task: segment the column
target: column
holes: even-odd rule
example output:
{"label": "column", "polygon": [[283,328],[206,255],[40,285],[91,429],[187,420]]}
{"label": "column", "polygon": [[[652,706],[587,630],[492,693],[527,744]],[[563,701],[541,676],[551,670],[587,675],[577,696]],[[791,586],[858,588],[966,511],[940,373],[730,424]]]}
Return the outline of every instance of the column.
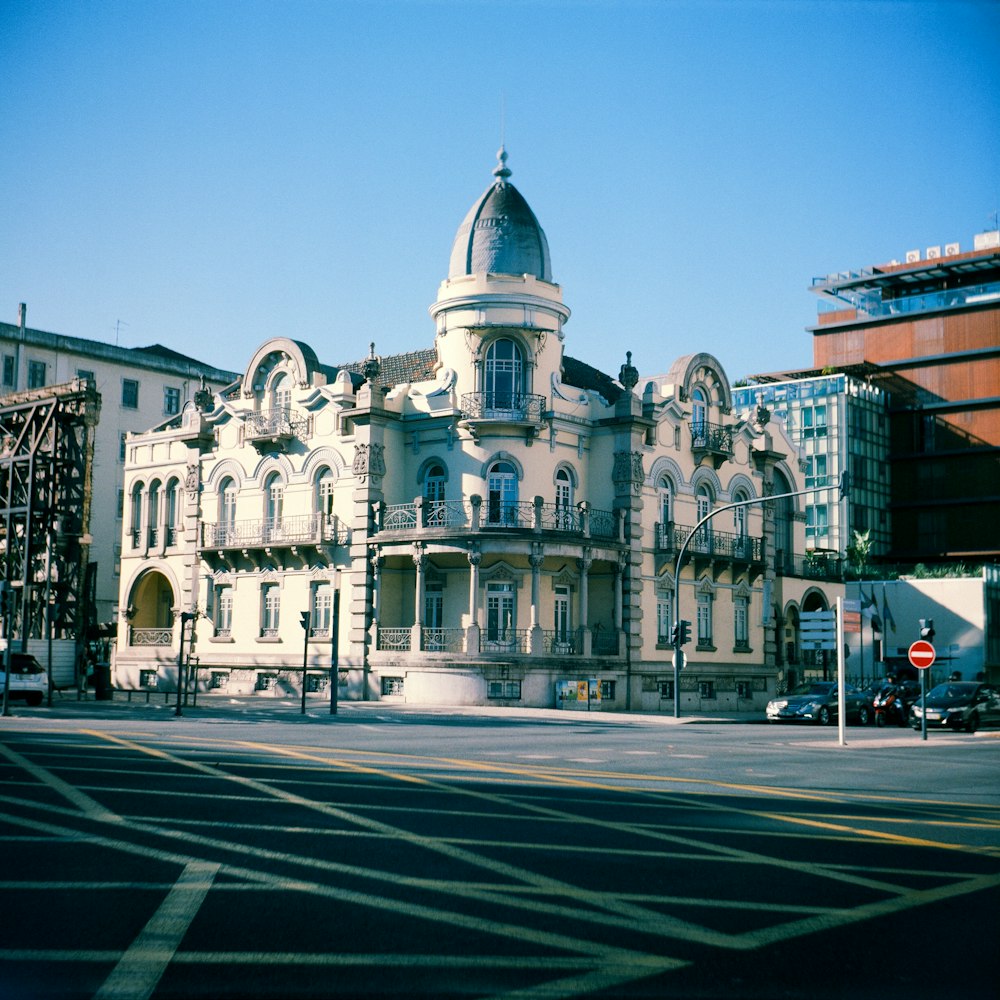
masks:
{"label": "column", "polygon": [[482,555],[476,543],[471,543],[467,554],[470,566],[469,619],[466,635],[466,653],[477,655],[480,651],[480,627],[478,617],[479,571]]}
{"label": "column", "polygon": [[423,543],[414,541],[412,556],[416,571],[415,592],[414,623],[411,630],[411,640],[410,647],[411,651],[421,649],[421,635],[423,626],[424,610],[426,556]]}
{"label": "column", "polygon": [[579,616],[582,647],[579,651],[585,657],[589,657],[592,653],[592,634],[589,624],[589,571],[593,561],[591,550],[584,548],[582,558],[578,560],[578,566],[580,570],[580,583]]}
{"label": "column", "polygon": [[540,585],[540,573],[544,558],[542,545],[538,543],[533,543],[529,561],[532,570],[529,649],[531,655],[540,655],[544,650],[544,639],[539,621]]}
{"label": "column", "polygon": [[377,649],[377,632],[379,625],[380,595],[381,577],[380,569],[382,558],[377,549],[373,549],[370,555],[371,579],[372,584],[371,595],[371,609],[370,642],[372,648]]}

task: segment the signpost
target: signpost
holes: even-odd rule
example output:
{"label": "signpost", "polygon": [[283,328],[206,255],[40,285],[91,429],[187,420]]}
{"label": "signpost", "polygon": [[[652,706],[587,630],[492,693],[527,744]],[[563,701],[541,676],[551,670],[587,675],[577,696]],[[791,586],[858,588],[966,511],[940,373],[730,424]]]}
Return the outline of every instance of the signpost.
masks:
{"label": "signpost", "polygon": [[936,651],[933,645],[927,640],[921,639],[912,643],[908,650],[908,658],[910,663],[920,671],[921,685],[921,725],[922,739],[927,740],[926,703],[927,672],[936,659]]}
{"label": "signpost", "polygon": [[917,640],[911,644],[908,650],[908,658],[910,663],[916,668],[921,670],[928,669],[935,662],[936,656],[936,652],[934,647],[931,643],[924,640]]}
{"label": "signpost", "polygon": [[843,632],[862,633],[861,603],[857,600],[842,600]]}

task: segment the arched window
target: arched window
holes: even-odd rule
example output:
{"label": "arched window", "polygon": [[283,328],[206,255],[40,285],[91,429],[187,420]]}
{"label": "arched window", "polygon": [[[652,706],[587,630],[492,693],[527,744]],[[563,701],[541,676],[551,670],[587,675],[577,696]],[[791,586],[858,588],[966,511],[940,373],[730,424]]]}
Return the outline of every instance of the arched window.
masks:
{"label": "arched window", "polygon": [[[707,516],[712,510],[712,495],[708,486],[703,483],[696,490],[696,522]],[[698,530],[693,543],[695,550],[707,554],[712,552],[712,546],[711,521],[702,525]]]}
{"label": "arched window", "polygon": [[134,548],[138,548],[140,544],[142,521],[142,498],[143,488],[141,483],[136,483],[133,487],[130,499],[130,527],[132,546]]}
{"label": "arched window", "polygon": [[693,437],[696,441],[705,437],[708,405],[708,399],[704,390],[696,386],[692,391],[692,416],[691,420]]}
{"label": "arched window", "polygon": [[523,391],[523,361],[521,351],[517,344],[508,339],[498,339],[491,344],[486,353],[484,373],[484,390],[486,394],[486,407],[492,409],[511,410],[522,406],[521,395]]}
{"label": "arched window", "polygon": [[282,527],[283,513],[284,484],[279,474],[275,472],[269,475],[265,481],[264,490],[264,498],[265,538],[274,538],[279,536]]}
{"label": "arched window", "polygon": [[672,509],[674,489],[673,484],[669,477],[663,475],[658,484],[659,506],[659,519],[662,524],[670,524],[673,520],[673,507]]}
{"label": "arched window", "polygon": [[518,482],[516,470],[510,462],[498,461],[492,465],[488,473],[487,492],[487,523],[494,525],[506,525],[517,526],[518,502]]}
{"label": "arched window", "polygon": [[444,524],[445,514],[445,471],[442,466],[436,464],[428,468],[425,475],[423,485],[423,497],[425,501],[424,516],[426,525]]}
{"label": "arched window", "polygon": [[[794,562],[793,537],[793,509],[792,498],[786,497],[772,501],[774,509],[774,540],[776,564],[785,572],[791,572]],[[779,472],[775,472],[773,489],[777,496],[791,492],[789,481]]]}
{"label": "arched window", "polygon": [[273,410],[279,411],[287,415],[291,402],[291,397],[292,381],[288,374],[283,373],[276,376],[271,386],[271,405]]}
{"label": "arched window", "polygon": [[335,474],[329,467],[325,466],[317,471],[315,482],[315,509],[324,521],[328,521],[332,518],[334,509],[334,491],[337,479]]}
{"label": "arched window", "polygon": [[575,511],[573,502],[574,496],[573,483],[569,471],[563,467],[556,472],[555,485],[556,527],[564,529],[572,529],[576,527]]}
{"label": "arched window", "polygon": [[179,482],[175,477],[168,482],[165,494],[166,506],[165,528],[166,534],[166,542],[168,546],[176,545],[179,535],[181,507],[180,503]]}
{"label": "arched window", "polygon": [[672,541],[671,536],[673,520],[673,506],[674,488],[672,480],[666,476],[662,476],[657,484],[658,500],[659,500],[658,543],[660,549],[666,551],[672,549]]}
{"label": "arched window", "polygon": [[149,542],[150,546],[157,546],[159,539],[160,495],[161,484],[158,480],[154,480],[149,487],[148,519],[149,531]]}
{"label": "arched window", "polygon": [[[740,506],[732,508],[735,539],[735,548],[734,555],[739,558],[745,558],[748,554],[748,506]],[[746,491],[738,488],[733,495],[733,503],[748,501],[749,497]]]}
{"label": "arched window", "polygon": [[226,477],[219,485],[219,508],[218,513],[219,531],[224,537],[235,530],[236,518],[236,502],[238,490],[235,481],[230,477]]}

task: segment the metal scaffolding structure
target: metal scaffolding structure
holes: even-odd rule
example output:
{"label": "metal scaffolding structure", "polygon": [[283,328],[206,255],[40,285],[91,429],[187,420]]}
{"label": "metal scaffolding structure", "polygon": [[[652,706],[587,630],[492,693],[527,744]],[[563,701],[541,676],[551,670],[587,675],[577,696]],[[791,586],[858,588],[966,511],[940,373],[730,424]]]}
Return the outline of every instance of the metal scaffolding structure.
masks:
{"label": "metal scaffolding structure", "polygon": [[0,396],[0,571],[6,590],[14,595],[7,612],[7,637],[26,650],[28,638],[72,638],[83,643],[94,623],[93,574],[88,566],[94,438],[101,398],[92,382],[78,379],[73,382]]}

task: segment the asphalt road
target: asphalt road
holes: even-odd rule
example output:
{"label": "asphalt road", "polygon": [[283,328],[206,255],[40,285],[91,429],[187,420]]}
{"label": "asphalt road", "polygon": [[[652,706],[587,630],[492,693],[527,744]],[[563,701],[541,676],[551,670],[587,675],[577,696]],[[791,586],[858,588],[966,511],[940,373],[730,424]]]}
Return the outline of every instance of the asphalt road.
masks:
{"label": "asphalt road", "polygon": [[65,703],[0,719],[0,847],[5,861],[0,889],[0,998],[45,998],[421,996],[464,997],[920,998],[950,993],[993,998],[1000,992],[1000,733],[974,735],[849,728],[842,747],[835,729],[545,712],[423,710],[348,703],[332,719],[318,701],[302,717],[296,704],[215,701],[176,717],[165,704]]}

